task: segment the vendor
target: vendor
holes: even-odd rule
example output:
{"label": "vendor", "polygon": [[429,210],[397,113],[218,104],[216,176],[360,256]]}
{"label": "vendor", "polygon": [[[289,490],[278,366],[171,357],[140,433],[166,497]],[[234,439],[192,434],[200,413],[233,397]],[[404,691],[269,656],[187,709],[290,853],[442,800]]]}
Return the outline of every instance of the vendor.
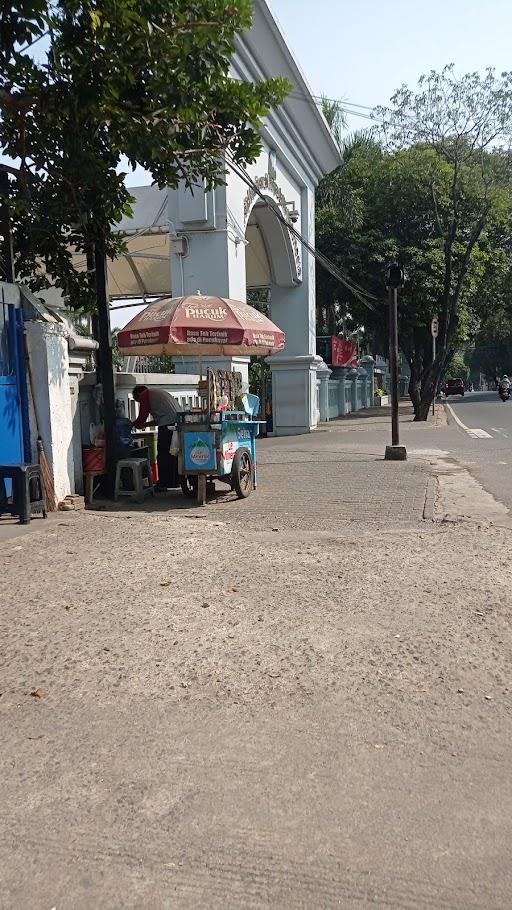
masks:
{"label": "vendor", "polygon": [[139,414],[133,425],[135,429],[143,429],[147,426],[156,425],[158,429],[157,450],[158,480],[158,487],[162,489],[174,488],[179,485],[179,481],[177,457],[170,454],[170,449],[173,429],[176,422],[177,414],[183,410],[177,400],[169,393],[162,388],[156,387],[149,388],[143,385],[138,385],[133,390],[132,394],[135,401],[139,403]]}

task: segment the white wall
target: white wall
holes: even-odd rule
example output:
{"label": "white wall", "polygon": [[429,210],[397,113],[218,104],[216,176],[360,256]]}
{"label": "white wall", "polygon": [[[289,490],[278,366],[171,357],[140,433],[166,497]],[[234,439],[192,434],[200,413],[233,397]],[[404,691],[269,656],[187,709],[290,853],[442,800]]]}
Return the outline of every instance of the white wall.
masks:
{"label": "white wall", "polygon": [[[53,471],[55,489],[58,501],[74,491],[73,429],[72,423],[67,332],[63,326],[39,321],[26,322],[27,343],[30,354],[34,395],[33,404],[35,417],[45,452]],[[33,432],[34,440],[37,436],[37,432]]]}

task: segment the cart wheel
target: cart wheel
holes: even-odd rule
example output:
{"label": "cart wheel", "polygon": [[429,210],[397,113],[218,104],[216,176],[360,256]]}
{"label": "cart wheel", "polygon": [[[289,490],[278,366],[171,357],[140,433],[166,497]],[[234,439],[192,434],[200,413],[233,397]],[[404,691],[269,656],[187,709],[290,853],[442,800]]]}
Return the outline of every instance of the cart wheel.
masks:
{"label": "cart wheel", "polygon": [[198,505],[205,505],[206,501],[207,483],[207,476],[204,474],[199,474],[197,480],[197,501]]}
{"label": "cart wheel", "polygon": [[253,488],[253,478],[254,472],[252,460],[250,453],[247,449],[241,448],[236,450],[233,460],[231,474],[232,487],[239,498],[247,498],[250,494]]}
{"label": "cart wheel", "polygon": [[180,481],[181,488],[184,496],[188,498],[196,498],[198,485],[197,476],[189,475],[184,475],[186,476],[181,476]]}

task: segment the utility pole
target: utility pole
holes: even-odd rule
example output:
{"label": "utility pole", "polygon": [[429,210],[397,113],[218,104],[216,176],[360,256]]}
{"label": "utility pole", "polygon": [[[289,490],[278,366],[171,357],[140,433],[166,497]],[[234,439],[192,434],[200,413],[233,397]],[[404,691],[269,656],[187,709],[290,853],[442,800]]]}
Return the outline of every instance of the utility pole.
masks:
{"label": "utility pole", "polygon": [[[432,344],[432,365],[434,369],[436,358],[436,345],[437,339],[439,332],[439,322],[437,317],[433,317],[431,324]],[[434,392],[432,406],[432,411],[434,417],[435,415],[435,405],[437,389],[437,382],[434,387]]]}
{"label": "utility pole", "polygon": [[404,271],[397,262],[389,264],[386,275],[386,284],[389,294],[389,352],[391,387],[391,416],[392,444],[385,449],[385,460],[407,460],[407,454],[405,446],[401,446],[399,440],[399,414],[398,391],[399,378],[398,369],[398,289],[404,287]]}
{"label": "utility pole", "polygon": [[0,276],[0,280],[10,283],[14,283],[15,278],[14,267],[14,260],[10,217],[9,208],[9,185],[8,172],[0,166]]}
{"label": "utility pole", "polygon": [[94,246],[94,262],[96,283],[98,348],[98,378],[102,385],[103,413],[106,453],[106,477],[105,492],[107,496],[112,497],[114,493],[115,477],[117,462],[117,448],[115,394],[109,305],[105,248],[103,242],[96,240]]}

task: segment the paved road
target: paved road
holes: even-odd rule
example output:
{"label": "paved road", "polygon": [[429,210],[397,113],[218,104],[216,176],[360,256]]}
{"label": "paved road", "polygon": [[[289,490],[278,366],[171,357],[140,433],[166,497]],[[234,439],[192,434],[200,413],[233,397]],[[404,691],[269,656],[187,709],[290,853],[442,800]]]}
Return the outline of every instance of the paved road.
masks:
{"label": "paved road", "polygon": [[469,393],[463,398],[448,398],[449,422],[453,431],[449,435],[449,447],[452,453],[467,466],[471,473],[500,501],[512,510],[512,402],[502,402],[496,392]]}

